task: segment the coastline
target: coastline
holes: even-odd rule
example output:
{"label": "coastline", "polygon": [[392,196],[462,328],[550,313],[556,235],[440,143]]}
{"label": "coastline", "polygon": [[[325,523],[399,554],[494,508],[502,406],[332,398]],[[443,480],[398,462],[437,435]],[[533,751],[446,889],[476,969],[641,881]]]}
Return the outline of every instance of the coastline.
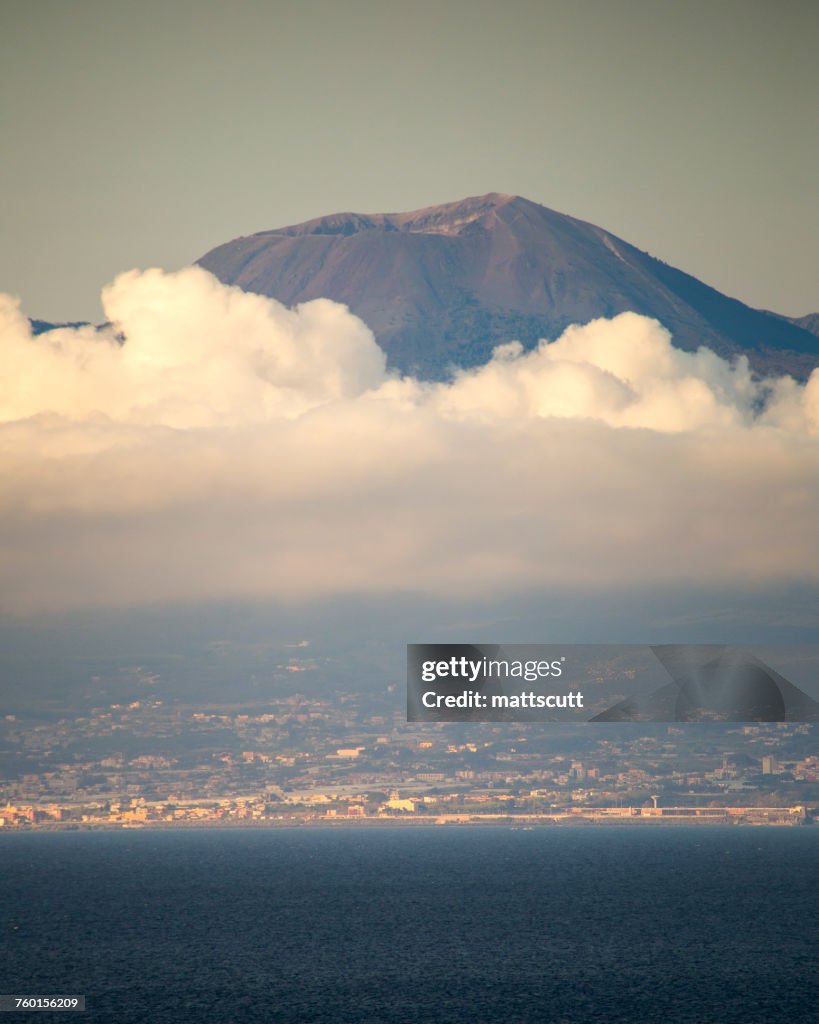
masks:
{"label": "coastline", "polygon": [[[256,830],[305,829],[350,829],[474,827],[527,831],[557,828],[700,828],[707,827],[754,828],[806,828],[816,824],[801,808],[764,809],[776,813],[766,815],[757,813],[663,816],[659,815],[599,816],[572,814],[514,816],[506,815],[454,815],[387,817],[381,816],[322,817],[284,817],[261,820],[112,822],[108,821],[74,822],[42,822],[0,828],[0,835],[39,832],[72,832],[170,831],[251,829]],[[747,809],[750,813],[760,809]]]}

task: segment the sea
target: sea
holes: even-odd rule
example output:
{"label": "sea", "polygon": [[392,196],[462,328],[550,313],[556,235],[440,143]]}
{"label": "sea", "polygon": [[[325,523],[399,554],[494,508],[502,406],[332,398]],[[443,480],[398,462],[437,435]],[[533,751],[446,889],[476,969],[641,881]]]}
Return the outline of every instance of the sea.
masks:
{"label": "sea", "polygon": [[615,826],[524,829],[442,827],[322,828],[10,833],[0,835],[0,914],[5,948],[0,956],[0,994],[85,996],[86,1010],[9,1012],[0,1022],[59,1020],[99,1024],[233,1022],[295,1024],[749,1024],[815,1024],[819,1017],[819,828],[760,828]]}

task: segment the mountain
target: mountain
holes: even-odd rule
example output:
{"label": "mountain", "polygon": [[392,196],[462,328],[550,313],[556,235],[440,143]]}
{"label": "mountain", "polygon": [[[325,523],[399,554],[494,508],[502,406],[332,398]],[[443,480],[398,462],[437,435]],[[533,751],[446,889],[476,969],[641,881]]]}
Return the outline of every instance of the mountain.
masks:
{"label": "mountain", "polygon": [[672,333],[676,346],[690,350],[704,344],[727,358],[745,352],[758,372],[789,372],[803,378],[819,361],[819,339],[803,324],[747,306],[655,258],[597,226],[551,210],[518,196],[493,193],[407,213],[367,215],[344,212],[230,241],[208,252],[197,262],[226,283],[275,298],[288,305],[324,296],[345,303],[371,327],[393,367],[425,377],[442,377],[452,365],[471,366],[485,362],[496,344],[516,338],[529,348],[541,338],[555,339],[567,325],[631,310],[659,319]]}
{"label": "mountain", "polygon": [[38,319],[29,319],[32,333],[35,336],[54,330],[65,328],[76,328],[89,326],[88,321],[63,322],[55,323]]}
{"label": "mountain", "polygon": [[799,318],[789,318],[792,322],[813,334],[819,337],[819,312],[811,313]]}

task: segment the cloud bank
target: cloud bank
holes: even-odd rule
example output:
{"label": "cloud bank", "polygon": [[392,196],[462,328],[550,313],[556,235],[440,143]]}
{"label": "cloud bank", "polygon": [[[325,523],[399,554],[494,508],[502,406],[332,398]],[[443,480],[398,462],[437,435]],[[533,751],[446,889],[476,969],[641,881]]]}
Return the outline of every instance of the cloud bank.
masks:
{"label": "cloud bank", "polygon": [[255,596],[298,599],[351,591],[494,595],[534,588],[625,588],[678,585],[758,586],[819,579],[819,372],[803,386],[788,378],[756,382],[743,359],[733,366],[704,348],[693,354],[675,350],[660,323],[631,313],[570,328],[559,338],[526,354],[516,342],[498,348],[489,364],[440,384],[393,377],[368,327],[339,304],[321,299],[293,309],[222,284],[198,267],[174,273],[153,270],[124,273],[102,292],[108,329],[61,329],[34,338],[15,300],[0,295],[0,612]]}

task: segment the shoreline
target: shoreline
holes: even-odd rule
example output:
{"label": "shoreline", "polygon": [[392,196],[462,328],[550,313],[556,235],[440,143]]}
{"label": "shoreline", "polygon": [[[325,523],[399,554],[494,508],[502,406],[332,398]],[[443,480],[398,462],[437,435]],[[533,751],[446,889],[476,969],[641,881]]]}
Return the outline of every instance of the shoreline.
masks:
{"label": "shoreline", "polygon": [[371,817],[331,818],[291,818],[280,820],[246,821],[106,822],[41,822],[0,828],[0,835],[40,832],[96,832],[226,830],[244,829],[261,830],[302,829],[457,828],[469,827],[500,828],[515,831],[529,831],[559,828],[698,828],[719,827],[742,828],[810,828],[815,824],[811,818],[792,816],[772,819],[750,818],[722,815],[680,817],[642,816],[607,818],[584,817],[579,815],[554,816],[550,815],[541,818],[501,816],[470,816],[397,818],[393,819]]}

